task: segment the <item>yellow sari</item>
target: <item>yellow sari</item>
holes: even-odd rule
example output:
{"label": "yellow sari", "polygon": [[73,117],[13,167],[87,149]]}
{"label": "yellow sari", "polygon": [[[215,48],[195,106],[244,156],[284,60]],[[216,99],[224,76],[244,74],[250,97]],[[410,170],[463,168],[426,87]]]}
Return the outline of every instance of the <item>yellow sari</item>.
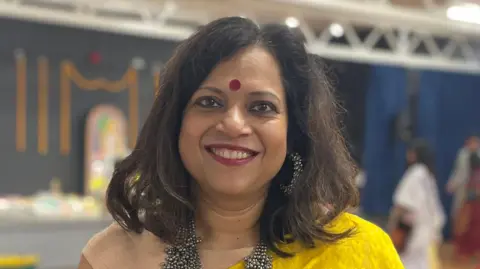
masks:
{"label": "yellow sari", "polygon": [[429,259],[430,269],[441,269],[440,264],[439,251],[439,247],[437,242],[433,242],[430,247],[429,252]]}

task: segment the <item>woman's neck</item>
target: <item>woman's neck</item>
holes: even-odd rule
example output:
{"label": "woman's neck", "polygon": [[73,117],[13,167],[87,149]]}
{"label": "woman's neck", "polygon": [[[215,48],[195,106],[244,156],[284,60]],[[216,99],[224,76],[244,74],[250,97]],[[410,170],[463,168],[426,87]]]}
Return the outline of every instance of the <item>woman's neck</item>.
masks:
{"label": "woman's neck", "polygon": [[258,221],[263,209],[265,198],[264,194],[256,197],[239,202],[232,199],[214,199],[206,195],[198,195],[197,206],[197,214],[196,219],[198,235],[202,238],[202,242],[200,246],[202,249],[221,250],[227,250],[251,247],[255,246],[259,240],[259,232]]}

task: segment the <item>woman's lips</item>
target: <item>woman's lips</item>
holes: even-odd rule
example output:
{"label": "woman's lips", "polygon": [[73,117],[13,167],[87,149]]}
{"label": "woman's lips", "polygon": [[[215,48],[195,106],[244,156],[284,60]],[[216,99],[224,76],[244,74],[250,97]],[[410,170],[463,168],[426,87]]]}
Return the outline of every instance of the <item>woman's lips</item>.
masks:
{"label": "woman's lips", "polygon": [[254,151],[250,149],[233,145],[223,144],[217,144],[213,145],[209,145],[205,146],[206,151],[211,155],[213,159],[220,163],[224,165],[231,166],[235,166],[244,165],[251,161],[257,156],[259,152]]}

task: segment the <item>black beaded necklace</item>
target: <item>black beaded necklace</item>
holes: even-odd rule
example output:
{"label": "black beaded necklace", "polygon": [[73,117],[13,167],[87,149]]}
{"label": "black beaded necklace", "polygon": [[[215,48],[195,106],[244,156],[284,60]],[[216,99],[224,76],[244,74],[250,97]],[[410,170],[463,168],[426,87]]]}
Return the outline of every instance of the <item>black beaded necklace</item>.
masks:
{"label": "black beaded necklace", "polygon": [[[177,244],[167,247],[165,251],[166,255],[165,261],[162,265],[162,269],[203,269],[200,259],[197,246],[202,240],[196,235],[195,228],[195,222],[191,221],[188,228],[183,228],[179,231]],[[261,242],[254,248],[254,251],[244,259],[245,269],[272,269],[272,257],[268,252],[268,248],[265,243]]]}

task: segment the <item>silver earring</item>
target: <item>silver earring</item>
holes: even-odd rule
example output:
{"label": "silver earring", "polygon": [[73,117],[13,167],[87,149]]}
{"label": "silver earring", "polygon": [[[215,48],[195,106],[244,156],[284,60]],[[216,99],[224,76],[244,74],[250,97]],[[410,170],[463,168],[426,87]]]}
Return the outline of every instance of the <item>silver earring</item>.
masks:
{"label": "silver earring", "polygon": [[290,195],[293,191],[296,182],[302,173],[303,171],[303,165],[301,156],[297,153],[292,153],[288,155],[288,156],[292,162],[293,166],[293,173],[292,178],[289,185],[283,185],[282,184],[281,189],[286,195]]}

